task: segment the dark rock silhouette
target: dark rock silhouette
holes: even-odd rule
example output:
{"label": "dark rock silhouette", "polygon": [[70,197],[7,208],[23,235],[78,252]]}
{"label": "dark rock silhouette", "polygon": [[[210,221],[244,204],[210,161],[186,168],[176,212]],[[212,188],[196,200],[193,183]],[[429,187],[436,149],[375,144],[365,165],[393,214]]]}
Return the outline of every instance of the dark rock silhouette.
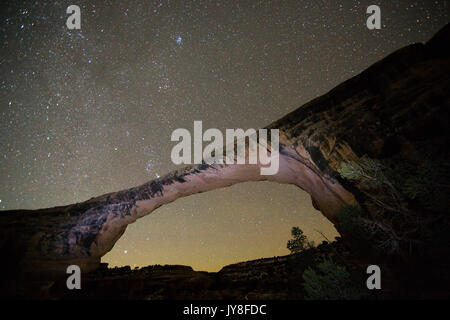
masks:
{"label": "dark rock silhouette", "polygon": [[308,267],[313,266],[317,257],[345,252],[344,244],[338,241],[331,244],[323,244],[316,248],[310,249],[301,253],[242,262],[226,266],[217,272],[194,271],[190,266],[174,265],[156,265],[135,269],[129,267],[111,268],[104,267],[82,277],[82,290],[66,290],[65,281],[50,281],[45,284],[36,285],[33,292],[25,292],[23,296],[44,299],[82,299],[86,300],[105,299],[137,299],[141,300],[192,299],[234,299],[238,300],[295,299],[302,299],[304,294],[301,284],[301,274]]}

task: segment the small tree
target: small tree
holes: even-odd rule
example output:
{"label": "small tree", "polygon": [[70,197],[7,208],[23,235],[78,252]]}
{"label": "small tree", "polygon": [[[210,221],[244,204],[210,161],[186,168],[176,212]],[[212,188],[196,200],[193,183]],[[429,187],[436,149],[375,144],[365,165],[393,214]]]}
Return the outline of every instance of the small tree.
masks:
{"label": "small tree", "polygon": [[308,242],[306,237],[303,232],[299,227],[293,227],[291,231],[291,236],[292,234],[293,239],[288,240],[287,244],[287,248],[292,252],[290,253],[297,253],[302,251],[313,246],[312,242]]}

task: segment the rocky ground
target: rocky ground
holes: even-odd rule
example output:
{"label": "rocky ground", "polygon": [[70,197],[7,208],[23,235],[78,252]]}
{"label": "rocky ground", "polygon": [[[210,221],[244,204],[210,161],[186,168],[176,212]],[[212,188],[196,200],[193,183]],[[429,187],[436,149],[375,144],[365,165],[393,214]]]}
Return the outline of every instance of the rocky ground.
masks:
{"label": "rocky ground", "polygon": [[[318,265],[326,259],[331,259],[335,264],[345,268],[349,275],[348,281],[339,284],[333,289],[333,283],[339,280],[334,279],[323,282],[322,289],[324,289],[319,299],[421,299],[450,298],[448,286],[450,279],[446,272],[450,266],[449,258],[413,260],[405,266],[405,261],[359,252],[351,249],[345,241],[337,237],[333,242],[329,243],[325,241],[316,247],[293,254],[242,262],[225,266],[218,272],[194,271],[191,266],[175,265],[155,265],[132,269],[128,266],[111,268],[106,264],[102,264],[100,269],[87,274],[82,274],[81,290],[68,290],[66,286],[67,275],[58,279],[46,280],[39,278],[21,279],[20,284],[12,282],[8,284],[9,289],[3,287],[1,291],[3,298],[11,299],[76,300],[96,300],[100,299],[115,300],[301,300],[311,298],[305,288],[305,281],[302,276],[307,268],[318,272]],[[381,267],[382,283],[382,290],[368,290],[366,286],[366,268],[372,264],[377,264]]]}
{"label": "rocky ground", "polygon": [[[303,252],[289,255],[255,260],[238,263],[226,266],[217,272],[194,271],[190,266],[174,265],[156,265],[133,269],[128,266],[124,267],[108,268],[106,264],[102,264],[102,268],[82,277],[82,290],[67,290],[65,279],[50,282],[40,281],[34,281],[34,285],[16,296],[20,298],[55,299],[135,299],[155,300],[168,299],[247,299],[251,300],[260,299],[303,299],[304,295],[302,275],[305,269],[313,266],[327,256],[345,255],[346,249],[341,241],[337,241],[330,244],[324,242],[316,248],[308,249]],[[353,263],[355,274],[362,276],[362,269]]]}

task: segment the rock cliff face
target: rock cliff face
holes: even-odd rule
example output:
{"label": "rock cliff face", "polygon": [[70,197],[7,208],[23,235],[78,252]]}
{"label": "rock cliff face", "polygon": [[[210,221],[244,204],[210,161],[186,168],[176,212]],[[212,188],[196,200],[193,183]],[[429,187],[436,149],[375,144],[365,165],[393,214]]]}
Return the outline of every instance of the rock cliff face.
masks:
{"label": "rock cliff face", "polygon": [[[191,194],[229,186],[240,182],[265,180],[296,185],[310,194],[315,207],[337,226],[338,230],[345,235],[345,231],[338,223],[336,215],[342,208],[352,206],[366,208],[370,219],[377,222],[377,211],[370,201],[378,197],[380,190],[368,191],[352,179],[344,179],[338,170],[346,163],[359,163],[367,157],[389,166],[393,163],[407,164],[409,168],[418,168],[424,159],[441,159],[448,164],[449,120],[450,63],[447,45],[450,39],[448,25],[426,44],[414,44],[399,50],[322,96],[306,104],[266,128],[280,129],[280,168],[278,174],[271,176],[260,176],[260,165],[198,165],[183,169],[134,188],[96,197],[81,203],[41,210],[16,210],[0,212],[0,248],[8,260],[2,263],[7,272],[12,272],[64,274],[68,264],[79,264],[84,271],[94,270],[99,266],[100,258],[108,252],[125,231],[127,225],[150,213],[162,205]],[[448,206],[443,209],[448,214]]]}

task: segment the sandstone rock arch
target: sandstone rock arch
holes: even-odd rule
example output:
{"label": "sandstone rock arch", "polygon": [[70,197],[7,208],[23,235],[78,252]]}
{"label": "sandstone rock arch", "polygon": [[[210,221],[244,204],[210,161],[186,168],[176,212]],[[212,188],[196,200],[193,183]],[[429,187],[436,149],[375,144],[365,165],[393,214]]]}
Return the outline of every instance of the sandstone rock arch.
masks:
{"label": "sandstone rock arch", "polygon": [[[127,225],[152,212],[161,206],[182,197],[197,193],[225,187],[241,182],[266,180],[297,185],[312,195],[315,204],[332,222],[334,210],[347,203],[355,203],[352,194],[347,191],[333,178],[317,175],[318,169],[304,163],[293,153],[284,148],[286,154],[280,156],[280,169],[278,174],[273,176],[260,176],[259,165],[197,165],[184,168],[134,188],[93,198],[85,202],[61,207],[30,211],[16,211],[4,212],[2,216],[3,226],[9,226],[2,237],[6,240],[5,233],[15,238],[15,242],[22,240],[21,247],[27,248],[20,255],[20,266],[27,272],[41,270],[47,273],[56,271],[60,273],[70,264],[79,264],[86,272],[95,269],[100,264],[100,258],[110,250],[126,230]],[[20,253],[20,247],[16,245],[16,251]]]}

